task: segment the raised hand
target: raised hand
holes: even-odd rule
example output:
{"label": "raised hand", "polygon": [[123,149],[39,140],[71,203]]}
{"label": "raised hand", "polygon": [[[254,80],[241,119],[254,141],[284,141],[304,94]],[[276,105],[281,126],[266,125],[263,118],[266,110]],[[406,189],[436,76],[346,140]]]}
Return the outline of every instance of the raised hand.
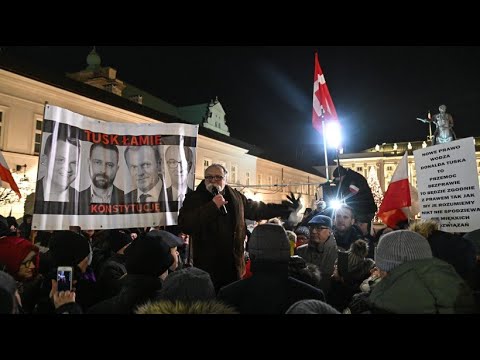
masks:
{"label": "raised hand", "polygon": [[302,206],[300,202],[301,195],[298,196],[298,198],[295,198],[295,196],[293,192],[291,192],[290,195],[288,195],[286,196],[288,200],[286,203],[287,203],[290,208],[294,211],[298,211],[301,207]]}

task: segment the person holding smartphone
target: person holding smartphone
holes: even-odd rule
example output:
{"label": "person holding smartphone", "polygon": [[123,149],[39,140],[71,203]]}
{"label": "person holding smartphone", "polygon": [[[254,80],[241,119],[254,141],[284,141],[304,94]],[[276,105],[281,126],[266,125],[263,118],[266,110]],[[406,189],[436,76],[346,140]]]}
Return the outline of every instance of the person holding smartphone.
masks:
{"label": "person holding smartphone", "polygon": [[73,272],[71,267],[58,267],[57,272],[57,281],[52,279],[52,283],[50,295],[54,305],[56,314],[82,314],[83,312],[80,306],[76,302],[76,293],[72,289],[72,278]]}
{"label": "person holding smartphone", "polygon": [[[72,291],[76,292],[76,301],[84,310],[96,303],[99,299],[96,283],[85,279],[81,276],[87,271],[90,248],[88,239],[74,231],[57,231],[53,235],[50,241],[50,250],[52,265],[43,286],[46,290],[36,308],[36,313],[54,313],[53,300],[51,292],[53,281],[57,284],[58,276],[62,279],[62,275],[66,277],[70,268],[72,269],[70,277]],[[68,290],[66,287],[60,290]],[[60,269],[63,267],[68,269]]]}

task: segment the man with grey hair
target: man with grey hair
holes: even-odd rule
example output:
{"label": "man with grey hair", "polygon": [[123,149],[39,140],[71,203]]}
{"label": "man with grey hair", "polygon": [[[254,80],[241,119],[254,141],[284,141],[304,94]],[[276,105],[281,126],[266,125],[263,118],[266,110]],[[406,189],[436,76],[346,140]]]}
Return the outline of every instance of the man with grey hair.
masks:
{"label": "man with grey hair", "polygon": [[165,159],[171,182],[171,186],[167,188],[167,197],[169,201],[176,201],[183,203],[186,193],[192,192],[194,190],[188,186],[188,175],[192,168],[193,164],[193,152],[189,147],[173,145],[168,147],[165,153]]}
{"label": "man with grey hair", "polygon": [[298,211],[301,206],[299,199],[295,199],[293,193],[288,199],[292,202],[288,204],[266,204],[248,199],[238,191],[227,185],[228,170],[221,164],[212,164],[205,171],[204,180],[200,183],[195,191],[187,194],[179,215],[179,224],[183,232],[190,234],[190,264],[209,272],[216,289],[240,279],[245,272],[244,243],[246,236],[246,230],[245,219],[260,220],[279,216],[287,218],[292,211]]}

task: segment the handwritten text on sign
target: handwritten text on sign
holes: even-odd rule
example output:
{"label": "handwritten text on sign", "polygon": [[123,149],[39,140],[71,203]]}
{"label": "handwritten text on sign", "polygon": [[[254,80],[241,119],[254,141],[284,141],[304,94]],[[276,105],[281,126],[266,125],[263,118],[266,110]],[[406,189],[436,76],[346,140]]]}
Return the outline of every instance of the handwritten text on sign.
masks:
{"label": "handwritten text on sign", "polygon": [[451,232],[467,232],[480,228],[480,196],[475,154],[474,138],[467,138],[414,151],[417,180],[417,188],[420,196],[422,216],[423,219],[435,218],[439,220],[441,225],[441,230]]}

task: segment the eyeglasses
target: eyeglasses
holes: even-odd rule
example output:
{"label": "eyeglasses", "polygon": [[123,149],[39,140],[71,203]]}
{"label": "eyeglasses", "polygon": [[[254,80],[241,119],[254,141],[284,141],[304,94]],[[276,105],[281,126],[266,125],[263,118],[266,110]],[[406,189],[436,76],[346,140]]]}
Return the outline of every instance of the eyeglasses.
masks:
{"label": "eyeglasses", "polygon": [[182,162],[183,161],[178,161],[171,159],[167,161],[167,165],[172,168],[176,167],[179,163],[181,166]]}
{"label": "eyeglasses", "polygon": [[225,177],[220,175],[210,176],[212,175],[207,175],[206,177],[205,175],[205,180],[211,181],[214,180],[220,181],[224,179]]}
{"label": "eyeglasses", "polygon": [[331,229],[329,227],[321,226],[310,226],[311,231],[315,230],[319,231],[327,229]]}
{"label": "eyeglasses", "polygon": [[24,262],[21,263],[21,265],[26,266],[24,267],[29,268],[32,264],[35,265],[35,263],[33,259],[29,259],[31,260],[28,260]]}

